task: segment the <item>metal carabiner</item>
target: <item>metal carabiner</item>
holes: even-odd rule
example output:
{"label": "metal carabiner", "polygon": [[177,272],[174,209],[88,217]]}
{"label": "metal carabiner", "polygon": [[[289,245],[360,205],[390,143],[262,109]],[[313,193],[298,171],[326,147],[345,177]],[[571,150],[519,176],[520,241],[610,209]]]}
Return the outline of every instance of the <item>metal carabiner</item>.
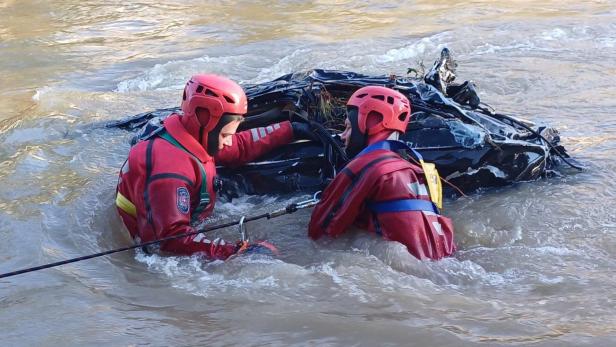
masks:
{"label": "metal carabiner", "polygon": [[245,216],[242,216],[240,219],[238,226],[239,228],[240,237],[242,242],[249,242],[249,236],[245,225],[244,224]]}
{"label": "metal carabiner", "polygon": [[322,191],[317,191],[313,196],[313,200],[317,201],[320,200],[320,196],[322,195]]}
{"label": "metal carabiner", "polygon": [[318,203],[320,199],[319,198],[322,192],[320,190],[313,195],[312,199],[296,203],[296,208],[298,209],[302,209],[314,206]]}

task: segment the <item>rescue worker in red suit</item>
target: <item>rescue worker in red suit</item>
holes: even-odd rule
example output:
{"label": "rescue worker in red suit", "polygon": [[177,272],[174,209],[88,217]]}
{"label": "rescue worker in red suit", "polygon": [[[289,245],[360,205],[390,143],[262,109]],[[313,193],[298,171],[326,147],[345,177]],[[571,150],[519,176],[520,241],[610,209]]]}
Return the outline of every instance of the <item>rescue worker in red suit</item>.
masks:
{"label": "rescue worker in red suit", "polygon": [[388,240],[401,242],[415,258],[436,260],[452,254],[455,250],[452,221],[441,215],[432,201],[427,186],[427,182],[422,168],[404,159],[397,151],[403,149],[412,151],[405,143],[397,140],[400,133],[404,133],[411,116],[409,100],[400,93],[388,88],[369,85],[358,90],[352,95],[347,104],[346,130],[341,134],[350,158],[355,158],[345,166],[323,192],[321,200],[313,211],[309,226],[309,236],[315,240],[324,235],[335,237],[345,232],[352,224],[380,235]]}
{"label": "rescue worker in red suit", "polygon": [[[272,149],[290,142],[296,136],[308,135],[307,124],[286,121],[265,127],[252,129],[238,133],[236,131],[247,110],[247,99],[242,87],[227,78],[215,75],[195,75],[186,84],[181,105],[183,114],[174,114],[165,119],[161,127],[140,139],[130,150],[127,161],[121,169],[117,190],[116,205],[123,221],[133,239],[139,242],[146,242],[171,236],[195,231],[193,226],[211,215],[216,201],[214,182],[216,171],[215,163],[227,166],[237,166],[254,160]],[[211,259],[225,259],[239,251],[243,244],[216,239],[211,240],[204,233],[160,243],[160,250],[180,255],[202,254]]]}

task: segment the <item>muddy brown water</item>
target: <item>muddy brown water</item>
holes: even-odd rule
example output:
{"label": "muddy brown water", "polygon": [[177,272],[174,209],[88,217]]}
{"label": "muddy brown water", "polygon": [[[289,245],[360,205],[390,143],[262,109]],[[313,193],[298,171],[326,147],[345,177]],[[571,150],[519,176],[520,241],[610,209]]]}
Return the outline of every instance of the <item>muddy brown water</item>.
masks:
{"label": "muddy brown water", "polygon": [[[287,1],[274,2],[212,1],[22,1],[0,0],[0,273],[122,246],[121,228],[112,205],[117,174],[128,150],[129,133],[97,127],[100,123],[155,108],[178,105],[183,82],[193,73],[208,71],[227,75],[244,83],[262,82],[292,71],[320,67],[371,73],[406,73],[406,67],[429,66],[444,46],[451,48],[459,63],[458,77],[476,81],[482,99],[498,109],[557,127],[568,150],[590,168],[584,173],[564,172],[564,176],[485,192],[447,203],[445,211],[454,220],[459,251],[455,257],[438,262],[419,262],[398,245],[357,232],[335,241],[311,242],[305,236],[310,211],[248,226],[253,234],[273,241],[283,250],[280,259],[249,257],[205,264],[193,257],[159,257],[129,252],[0,280],[0,337],[4,346],[82,346],[86,345],[221,346],[237,345],[300,346],[616,346],[616,186],[614,182],[616,138],[616,4],[612,1],[472,1]],[[245,196],[231,204],[217,205],[215,218],[222,219],[265,211],[303,197]],[[234,229],[222,234],[234,237]]]}

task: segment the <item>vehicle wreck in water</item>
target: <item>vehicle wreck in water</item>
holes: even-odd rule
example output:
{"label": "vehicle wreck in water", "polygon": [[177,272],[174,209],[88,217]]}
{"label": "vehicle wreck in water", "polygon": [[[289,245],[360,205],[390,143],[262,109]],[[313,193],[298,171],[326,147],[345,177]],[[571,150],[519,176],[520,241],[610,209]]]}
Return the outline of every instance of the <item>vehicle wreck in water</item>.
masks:
{"label": "vehicle wreck in water", "polygon": [[[555,170],[563,163],[577,169],[581,169],[560,144],[559,134],[556,129],[495,112],[491,107],[481,103],[471,81],[455,85],[455,63],[446,47],[429,72],[422,78],[410,78],[394,76],[371,76],[345,71],[315,69],[310,71],[288,74],[269,82],[244,86],[248,100],[248,113],[239,130],[262,127],[294,117],[303,117],[317,124],[320,141],[298,141],[277,149],[257,161],[238,168],[217,167],[218,174],[224,182],[224,194],[233,196],[240,192],[251,194],[263,194],[318,191],[323,188],[348,161],[338,135],[343,129],[346,116],[346,102],[353,92],[366,85],[378,85],[395,89],[407,96],[411,103],[412,117],[406,132],[400,139],[418,151],[426,161],[435,163],[442,178],[448,183],[443,185],[447,197],[471,192],[478,189],[503,186],[518,182],[534,180],[559,173]],[[146,127],[159,126],[161,121],[172,113],[180,113],[177,107],[147,112],[108,124],[107,127],[144,131]]]}

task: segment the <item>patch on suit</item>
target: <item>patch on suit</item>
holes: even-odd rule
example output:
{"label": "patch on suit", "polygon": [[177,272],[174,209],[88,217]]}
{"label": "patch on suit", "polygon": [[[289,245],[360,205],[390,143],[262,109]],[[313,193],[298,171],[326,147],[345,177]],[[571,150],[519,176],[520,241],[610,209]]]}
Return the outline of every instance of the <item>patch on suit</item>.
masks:
{"label": "patch on suit", "polygon": [[186,187],[180,187],[178,188],[177,189],[177,206],[179,211],[184,214],[188,214],[190,207],[190,195]]}

